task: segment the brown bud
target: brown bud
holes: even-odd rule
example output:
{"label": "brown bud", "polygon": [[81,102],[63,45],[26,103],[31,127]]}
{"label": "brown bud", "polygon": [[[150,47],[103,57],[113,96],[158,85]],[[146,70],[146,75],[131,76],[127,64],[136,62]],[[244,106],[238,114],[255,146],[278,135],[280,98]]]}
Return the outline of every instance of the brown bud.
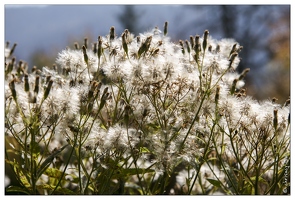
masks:
{"label": "brown bud", "polygon": [[232,48],[229,55],[230,57],[235,51],[236,53],[237,48],[236,50],[237,43],[235,43]]}
{"label": "brown bud", "polygon": [[15,101],[16,101],[17,97],[16,95],[15,84],[15,79],[14,79],[9,83],[9,87],[12,93],[12,96]]}
{"label": "brown bud", "polygon": [[272,103],[278,102],[276,101],[279,100],[275,97],[272,98]]}
{"label": "brown bud", "polygon": [[93,53],[96,54],[97,52],[97,43],[95,43],[97,42],[93,43],[92,48]]}
{"label": "brown bud", "polygon": [[195,45],[194,43],[194,39],[192,35],[190,37],[190,42],[192,50],[193,49]]}
{"label": "brown bud", "polygon": [[84,44],[82,48],[83,52],[84,60],[87,65],[88,65],[88,56],[86,51],[86,47]]}
{"label": "brown bud", "polygon": [[182,40],[179,40],[179,45],[180,43],[182,53],[185,54],[184,45]]}
{"label": "brown bud", "polygon": [[124,32],[121,37],[122,37],[122,44],[124,51],[126,54],[129,59],[128,51],[128,48],[126,40],[127,34],[126,36],[126,32]]}
{"label": "brown bud", "polygon": [[284,105],[284,106],[288,106],[290,103],[290,99],[291,98],[287,99]]}
{"label": "brown bud", "polygon": [[188,53],[190,53],[190,46],[188,40],[185,41]]}
{"label": "brown bud", "polygon": [[219,53],[220,51],[220,45],[217,45],[215,51],[215,53]]}
{"label": "brown bud", "polygon": [[76,41],[74,44],[76,50],[80,49],[79,48],[79,45]]}
{"label": "brown bud", "polygon": [[49,76],[46,76],[46,84],[48,84],[51,78],[50,74]]}
{"label": "brown bud", "polygon": [[45,90],[43,98],[44,98],[44,100],[47,98],[50,92],[53,82],[53,80],[50,80]]}
{"label": "brown bud", "polygon": [[278,110],[276,109],[275,108],[274,112],[273,125],[276,131],[278,124],[278,117],[277,113],[278,115]]}
{"label": "brown bud", "polygon": [[208,50],[210,52],[212,52],[212,45],[209,45]]}
{"label": "brown bud", "polygon": [[164,25],[164,36],[166,36],[168,32],[168,22],[166,21]]}
{"label": "brown bud", "polygon": [[15,42],[14,44],[10,51],[9,56],[11,56],[15,50],[15,49],[17,45]]}
{"label": "brown bud", "polygon": [[35,86],[34,91],[37,95],[39,91],[39,81],[40,77],[38,76],[36,76],[35,82]]}
{"label": "brown bud", "polygon": [[5,48],[9,48],[9,46],[10,42],[8,41],[6,41],[6,43]]}
{"label": "brown bud", "polygon": [[33,66],[31,70],[32,73],[36,72],[37,68],[36,66]]}
{"label": "brown bud", "polygon": [[232,86],[230,90],[230,94],[234,94],[236,88],[236,84],[238,81],[238,79],[234,79],[234,82],[233,80]]}
{"label": "brown bud", "polygon": [[234,62],[234,60],[238,54],[239,53],[234,52],[233,55],[232,53],[229,59],[230,63],[229,64],[229,69],[231,67],[233,62]]}
{"label": "brown bud", "polygon": [[13,69],[15,61],[15,57],[13,57],[11,61],[12,62],[9,62],[7,69],[6,75],[7,74],[9,74]]}
{"label": "brown bud", "polygon": [[246,68],[246,70],[245,68],[241,74],[238,79],[241,80],[243,79],[250,70],[250,68]]}
{"label": "brown bud", "polygon": [[152,36],[147,37],[146,39],[141,45],[138,51],[138,58],[140,58],[142,54],[147,52],[150,46],[150,44],[152,40]]}
{"label": "brown bud", "polygon": [[88,38],[86,36],[84,39],[84,45],[87,50],[88,47]]}
{"label": "brown bud", "polygon": [[29,90],[29,85],[28,74],[25,74],[24,77],[24,86],[25,92],[28,92]]}
{"label": "brown bud", "polygon": [[98,58],[99,60],[102,54],[103,49],[102,48],[102,41],[101,36],[98,36],[98,41],[97,52]]}
{"label": "brown bud", "polygon": [[218,102],[220,94],[220,86],[218,85],[216,89],[215,99],[215,103],[218,104]]}
{"label": "brown bud", "polygon": [[203,38],[203,42],[202,47],[203,45],[203,50],[205,53],[205,51],[207,47],[207,43],[209,32],[208,30],[205,30]]}
{"label": "brown bud", "polygon": [[29,92],[29,103],[36,103],[37,100],[36,95],[31,92]]}
{"label": "brown bud", "polygon": [[111,41],[114,40],[115,36],[115,28],[113,25],[110,29],[110,39]]}

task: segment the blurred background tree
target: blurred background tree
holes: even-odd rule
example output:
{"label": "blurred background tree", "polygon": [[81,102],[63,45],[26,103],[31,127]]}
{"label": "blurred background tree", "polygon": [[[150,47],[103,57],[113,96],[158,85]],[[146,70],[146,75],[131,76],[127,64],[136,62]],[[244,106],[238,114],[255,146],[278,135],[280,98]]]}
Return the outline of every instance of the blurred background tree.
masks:
{"label": "blurred background tree", "polygon": [[122,12],[117,15],[118,21],[120,22],[121,26],[121,27],[125,27],[122,29],[127,29],[136,36],[137,35],[143,30],[147,29],[147,27],[143,27],[140,22],[141,20],[141,15],[136,9],[133,5],[125,5],[122,10],[123,10]]}
{"label": "blurred background tree", "polygon": [[239,55],[242,59],[237,70],[240,72],[247,68],[251,69],[250,73],[245,78],[248,95],[254,96],[255,99],[262,100],[268,98],[276,97],[279,103],[284,103],[290,94],[290,7],[277,5],[221,5],[209,6],[197,5],[189,8],[203,13],[204,19],[196,19],[188,26],[199,26],[199,32],[208,28],[212,34],[216,33],[220,34],[220,38],[233,38],[244,48]]}
{"label": "blurred background tree", "polygon": [[33,62],[31,64],[39,69],[41,69],[45,66],[50,67],[54,64],[56,57],[55,51],[52,51],[48,52],[43,49],[37,49],[32,52],[30,60]]}
{"label": "blurred background tree", "polygon": [[[184,12],[193,11],[190,20],[183,19],[181,15],[175,15],[174,20],[179,26],[174,29],[174,34],[168,34],[176,43],[179,39],[186,40],[191,35],[203,35],[204,30],[208,29],[213,38],[219,39],[226,38],[234,38],[243,48],[240,54],[241,60],[240,64],[237,70],[240,72],[246,68],[252,69],[247,75],[245,80],[246,82],[247,94],[259,100],[269,99],[276,97],[279,103],[284,103],[290,94],[290,6],[286,5],[185,5],[177,7]],[[119,36],[125,28],[135,34],[149,30],[155,27],[148,27],[151,22],[146,16],[151,14],[144,12],[145,5],[122,5],[119,11],[112,14],[120,24],[120,27],[115,27],[117,36]],[[30,63],[40,67],[47,66],[51,66],[57,54],[51,54],[47,55],[43,52],[39,50],[32,55]],[[82,38],[74,41],[72,36],[69,46],[73,46],[74,42],[78,41],[81,46]],[[168,31],[172,32],[173,27],[170,25]],[[160,15],[155,10],[154,15]],[[89,42],[96,42],[89,39]],[[109,27],[113,26],[110,23]],[[157,24],[152,25],[157,27]]]}
{"label": "blurred background tree", "polygon": [[265,81],[264,85],[265,84],[270,86],[265,88],[266,91],[263,91],[263,88],[260,89],[264,92],[260,93],[261,98],[267,94],[272,94],[276,97],[281,101],[285,99],[287,95],[290,95],[290,75],[291,77],[290,68],[290,10],[286,10],[281,17],[276,20],[276,21],[269,24],[270,28],[277,30],[277,33],[272,35],[269,40],[270,49],[270,59],[268,63],[265,71],[262,75]]}

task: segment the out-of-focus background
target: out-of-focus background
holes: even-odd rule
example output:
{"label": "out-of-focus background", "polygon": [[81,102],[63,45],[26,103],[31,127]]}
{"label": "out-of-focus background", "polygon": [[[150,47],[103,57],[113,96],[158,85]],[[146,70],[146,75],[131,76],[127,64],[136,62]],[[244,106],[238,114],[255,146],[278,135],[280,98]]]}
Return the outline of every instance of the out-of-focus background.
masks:
{"label": "out-of-focus background", "polygon": [[114,26],[119,37],[125,28],[136,34],[150,30],[156,26],[162,31],[165,20],[169,22],[168,29],[168,34],[174,42],[189,39],[190,35],[203,35],[204,30],[208,29],[212,37],[216,39],[227,38],[233,38],[244,47],[240,55],[242,59],[238,69],[239,73],[246,68],[252,69],[246,76],[247,94],[259,100],[277,98],[279,103],[284,103],[290,94],[290,5],[14,5],[6,4],[4,8],[5,26],[5,42],[9,41],[11,46],[17,42],[15,53],[17,61],[21,60],[27,62],[29,68],[36,66],[40,68],[44,66],[52,66],[59,51],[68,47],[74,47],[74,41],[83,44],[84,38],[88,38],[89,44],[96,42],[99,35],[104,36],[108,34],[110,27]]}

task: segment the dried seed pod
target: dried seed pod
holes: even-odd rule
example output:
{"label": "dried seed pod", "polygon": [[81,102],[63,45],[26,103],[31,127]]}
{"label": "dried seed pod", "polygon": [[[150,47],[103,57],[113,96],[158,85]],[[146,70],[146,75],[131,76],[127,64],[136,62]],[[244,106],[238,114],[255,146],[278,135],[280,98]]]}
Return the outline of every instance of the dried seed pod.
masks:
{"label": "dried seed pod", "polygon": [[9,74],[13,69],[15,61],[15,57],[13,57],[11,61],[11,63],[10,61],[7,67],[6,74]]}
{"label": "dried seed pod", "polygon": [[212,52],[212,45],[209,45],[208,50],[210,52]]}
{"label": "dried seed pod", "polygon": [[239,77],[238,80],[240,80],[244,79],[244,78],[246,75],[250,70],[250,68],[246,68],[246,70],[245,68]]}
{"label": "dried seed pod", "polygon": [[95,55],[97,52],[97,43],[95,43],[97,42],[93,43],[92,50]]}
{"label": "dried seed pod", "polygon": [[215,53],[219,53],[220,51],[220,45],[217,45],[215,51]]}
{"label": "dried seed pod", "polygon": [[101,36],[98,36],[97,50],[97,54],[99,61],[100,59],[100,58],[102,54],[103,50],[102,45],[102,41]]}
{"label": "dried seed pod", "polygon": [[86,63],[87,66],[88,64],[88,56],[86,51],[86,47],[84,44],[82,48],[85,64]]}
{"label": "dried seed pod", "polygon": [[37,67],[35,66],[33,66],[31,70],[32,73],[35,73],[37,71]]}
{"label": "dried seed pod", "polygon": [[235,91],[237,82],[238,82],[238,79],[234,79],[234,80],[231,87],[230,92],[231,95],[233,95]]}
{"label": "dried seed pod", "polygon": [[152,36],[147,37],[146,39],[141,45],[138,51],[138,58],[140,58],[142,54],[147,52],[150,46],[150,44],[152,40]]}
{"label": "dried seed pod", "polygon": [[192,48],[193,50],[195,45],[193,36],[191,34],[190,39],[191,48]]}
{"label": "dried seed pod", "polygon": [[166,21],[164,25],[164,36],[166,36],[168,32],[168,22]]}
{"label": "dried seed pod", "polygon": [[88,47],[88,38],[86,36],[84,39],[84,45],[87,50]]}
{"label": "dried seed pod", "polygon": [[201,51],[201,46],[199,40],[200,36],[198,35],[196,35],[195,38],[194,48],[195,54],[195,60],[197,63],[199,59],[199,55]]}
{"label": "dried seed pod", "polygon": [[51,76],[46,76],[46,82],[44,83],[48,84],[51,78]]}
{"label": "dried seed pod", "polygon": [[230,63],[229,64],[229,69],[231,67],[234,60],[238,54],[239,53],[234,52],[233,55],[232,53],[229,59]]}
{"label": "dried seed pod", "polygon": [[21,60],[20,59],[17,70],[17,74],[20,75],[22,71],[23,72],[24,71],[23,68],[22,64],[23,66],[23,61]]}
{"label": "dried seed pod", "polygon": [[12,93],[12,96],[15,101],[17,100],[17,97],[15,87],[15,79],[14,79],[9,83],[9,87]]}
{"label": "dried seed pod", "polygon": [[216,89],[215,100],[215,104],[218,104],[220,93],[220,86],[218,85]]}
{"label": "dried seed pod", "polygon": [[53,82],[53,80],[50,80],[47,87],[46,87],[43,98],[45,100],[48,96],[50,92]]}
{"label": "dried seed pod", "polygon": [[190,46],[188,40],[187,41],[186,39],[185,44],[186,42],[187,51],[190,55],[191,50],[190,52]]}
{"label": "dried seed pod", "polygon": [[10,57],[13,53],[14,52],[17,45],[17,43],[14,43],[14,44],[10,51],[9,56]]}
{"label": "dried seed pod", "polygon": [[115,38],[115,28],[113,25],[110,29],[110,33],[109,38],[110,36],[110,41],[114,40]]}
{"label": "dried seed pod", "polygon": [[182,40],[179,40],[179,43],[181,47],[182,54],[185,54],[184,45]]}
{"label": "dried seed pod", "polygon": [[208,39],[209,31],[207,30],[205,30],[203,38],[203,44],[202,45],[204,53],[207,47]]}
{"label": "dried seed pod", "polygon": [[29,92],[29,103],[36,103],[37,101],[36,95],[31,92]]}
{"label": "dried seed pod", "polygon": [[237,44],[238,43],[235,43],[232,48],[230,52],[229,57],[232,57],[230,56],[238,50],[236,48]]}
{"label": "dried seed pod", "polygon": [[127,43],[126,40],[126,36],[127,38],[126,32],[124,32],[121,37],[122,37],[122,44],[124,51],[126,54],[129,60],[128,49]]}
{"label": "dried seed pod", "polygon": [[76,41],[74,44],[75,49],[78,50],[80,48],[78,43]]}
{"label": "dried seed pod", "polygon": [[275,97],[272,98],[272,103],[274,103],[278,101],[279,100]]}
{"label": "dried seed pod", "polygon": [[24,77],[24,86],[25,92],[28,92],[29,90],[29,85],[28,74],[25,74]]}
{"label": "dried seed pod", "polygon": [[290,103],[290,98],[288,98],[285,103],[284,106],[288,106]]}
{"label": "dried seed pod", "polygon": [[199,46],[200,48],[199,38],[201,37],[198,35],[195,36],[194,49],[196,53],[200,51]]}
{"label": "dried seed pod", "polygon": [[38,94],[39,90],[39,81],[40,77],[38,76],[36,76],[35,83],[34,93]]}
{"label": "dried seed pod", "polygon": [[275,108],[273,114],[274,112],[273,125],[275,129],[276,130],[277,130],[278,122],[278,110],[276,109]]}

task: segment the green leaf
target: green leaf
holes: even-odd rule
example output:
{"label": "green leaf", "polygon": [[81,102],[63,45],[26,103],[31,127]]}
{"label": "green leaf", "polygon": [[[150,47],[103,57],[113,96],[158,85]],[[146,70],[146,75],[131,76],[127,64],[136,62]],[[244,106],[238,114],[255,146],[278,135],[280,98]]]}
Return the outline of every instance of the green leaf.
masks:
{"label": "green leaf", "polygon": [[[55,168],[47,168],[44,173],[46,175],[53,178],[60,178],[62,176],[63,172]],[[66,173],[65,175],[67,175]]]}
{"label": "green leaf", "polygon": [[216,157],[212,157],[206,160],[209,161],[213,161],[218,159]]}
{"label": "green leaf", "polygon": [[6,188],[6,193],[11,193],[13,194],[18,193],[31,195],[30,194],[26,189],[27,188],[24,188],[16,186],[8,186],[10,187]]}
{"label": "green leaf", "polygon": [[140,147],[140,152],[143,153],[150,153],[149,149],[146,147]]}
{"label": "green leaf", "polygon": [[221,185],[220,181],[213,179],[207,178],[207,182],[208,180],[213,186],[217,187],[221,187]]}
{"label": "green leaf", "polygon": [[[267,183],[267,181],[263,178],[260,176],[258,178],[258,182],[261,183]],[[254,182],[256,181],[256,176],[254,176],[252,177],[249,178]]]}
{"label": "green leaf", "polygon": [[49,166],[55,157],[63,151],[68,145],[68,144],[64,146],[58,150],[53,153],[48,157],[46,159],[41,165],[37,173],[37,177],[40,177]]}
{"label": "green leaf", "polygon": [[159,130],[161,128],[160,125],[152,123],[150,123],[147,125],[155,130]]}
{"label": "green leaf", "polygon": [[135,168],[130,168],[128,169],[119,169],[115,171],[112,177],[112,178],[116,179],[114,178],[125,178],[129,176],[138,174],[142,175],[146,173],[150,173],[155,171],[153,169],[149,169]]}
{"label": "green leaf", "polygon": [[107,128],[102,124],[101,123],[100,127],[105,130],[107,130]]}
{"label": "green leaf", "polygon": [[[71,195],[75,195],[76,193],[75,194],[72,190],[65,188],[63,188],[59,186],[56,190],[55,193],[56,195],[56,193],[59,194]],[[42,191],[46,190],[51,191],[56,187],[53,185],[45,184],[41,184],[43,185],[38,185],[36,186],[38,190]]]}

